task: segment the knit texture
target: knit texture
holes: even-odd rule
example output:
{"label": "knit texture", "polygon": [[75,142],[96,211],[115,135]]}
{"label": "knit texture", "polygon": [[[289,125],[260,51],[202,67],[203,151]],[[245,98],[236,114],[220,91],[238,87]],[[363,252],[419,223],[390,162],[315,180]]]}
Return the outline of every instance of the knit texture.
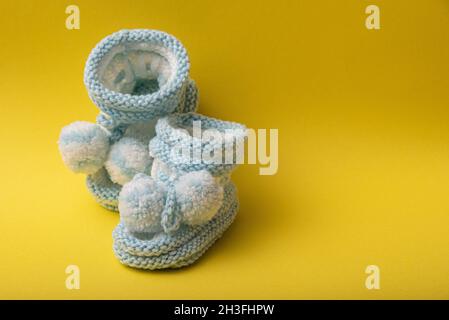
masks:
{"label": "knit texture", "polygon": [[174,234],[161,233],[153,234],[131,234],[121,222],[113,232],[113,238],[114,240],[113,249],[116,256],[122,263],[131,267],[150,270],[172,268],[177,268],[190,265],[203,255],[208,248],[217,240],[218,240],[234,220],[238,209],[238,202],[233,184],[229,184],[226,188],[226,194],[224,203],[214,218],[205,224],[193,227],[184,225]]}
{"label": "knit texture", "polygon": [[[106,114],[122,123],[132,123],[166,115],[174,111],[183,101],[188,80],[189,64],[186,50],[178,40],[172,36],[163,32],[152,30],[122,30],[103,39],[92,51],[85,66],[84,81],[91,98],[98,107]],[[171,74],[165,74],[168,69]]]}
{"label": "knit texture", "polygon": [[149,155],[148,143],[155,134],[154,127],[157,119],[170,113],[195,111],[198,104],[198,91],[194,81],[189,78],[189,62],[186,50],[176,38],[164,32],[153,30],[136,29],[119,31],[100,41],[90,54],[85,67],[84,82],[90,98],[100,110],[96,123],[79,122],[68,126],[62,130],[58,145],[64,161],[72,171],[88,174],[87,185],[90,192],[101,205],[110,210],[118,211],[117,198],[123,184],[127,183],[138,173],[150,174],[153,159]]}
{"label": "knit texture", "polygon": [[[233,122],[222,121],[193,113],[171,115],[158,120],[156,127],[156,136],[150,141],[150,152],[154,159],[151,177],[143,174],[136,176],[124,186],[119,197],[119,204],[121,220],[113,233],[115,255],[123,264],[133,267],[151,270],[186,266],[197,260],[223,233],[230,225],[234,219],[238,209],[238,201],[235,187],[230,180],[230,176],[237,163],[207,163],[203,161],[198,162],[191,159],[178,159],[178,155],[172,151],[182,147],[191,149],[195,145],[198,153],[222,150],[226,142],[244,140],[246,131],[244,126]],[[221,143],[202,140],[189,134],[188,128],[199,120],[203,129],[213,129],[225,137]],[[161,190],[165,200],[161,202]]]}

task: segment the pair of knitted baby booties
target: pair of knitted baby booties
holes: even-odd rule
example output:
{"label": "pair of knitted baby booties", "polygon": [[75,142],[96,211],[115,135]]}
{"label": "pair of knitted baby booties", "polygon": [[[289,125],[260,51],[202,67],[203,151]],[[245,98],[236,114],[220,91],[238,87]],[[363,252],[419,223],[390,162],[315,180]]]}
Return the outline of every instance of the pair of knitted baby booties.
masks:
{"label": "pair of knitted baby booties", "polygon": [[189,77],[189,60],[185,49],[177,39],[163,32],[152,30],[122,30],[103,39],[92,51],[86,63],[84,81],[91,99],[100,110],[96,123],[79,121],[62,128],[58,144],[64,163],[73,171],[87,174],[87,187],[99,204],[110,210],[120,212],[120,222],[113,232],[113,247],[115,255],[124,264],[132,267],[151,270],[186,266],[194,262],[218,239],[234,220],[238,207],[235,187],[229,177],[236,164],[238,146],[245,138],[245,127],[237,123],[218,120],[195,113],[198,103],[198,91],[196,85]]}

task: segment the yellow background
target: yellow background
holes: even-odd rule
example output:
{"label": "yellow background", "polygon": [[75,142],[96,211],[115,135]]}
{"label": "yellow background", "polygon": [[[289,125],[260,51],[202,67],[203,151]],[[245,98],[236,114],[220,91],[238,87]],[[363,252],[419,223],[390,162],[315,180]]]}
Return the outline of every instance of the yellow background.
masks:
{"label": "yellow background", "polygon": [[[221,298],[342,298],[372,299],[379,298],[449,298],[449,0],[417,1],[333,1],[166,1],[137,1],[2,1],[0,5],[0,174],[0,298],[155,298],[192,299]],[[241,201],[241,209],[235,223],[218,243],[194,266],[176,271],[142,272],[122,266],[113,255],[111,233],[119,217],[98,206],[85,189],[85,176],[72,174],[61,162],[56,143],[61,127],[75,120],[94,120],[98,110],[89,99],[82,81],[84,63],[90,51],[101,38],[122,28],[152,28],[166,31],[178,37],[188,49],[191,61],[191,74],[201,89],[200,112],[211,116],[241,122],[252,128],[279,128],[279,172],[273,176],[258,176],[258,166],[242,165],[234,175]],[[365,6],[376,3],[381,9],[381,31],[365,29]],[[65,267],[70,264],[79,265],[81,272],[81,290],[65,289]],[[365,289],[365,267],[371,264],[379,265],[381,272],[381,290]],[[81,30],[67,30],[65,9],[68,4],[78,4],[81,11]]]}

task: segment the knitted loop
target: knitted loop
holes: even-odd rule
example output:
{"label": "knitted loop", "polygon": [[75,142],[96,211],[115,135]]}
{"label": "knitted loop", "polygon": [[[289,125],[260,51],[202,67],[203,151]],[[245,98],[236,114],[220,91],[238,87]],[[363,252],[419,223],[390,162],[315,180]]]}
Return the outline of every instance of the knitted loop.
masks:
{"label": "knitted loop", "polygon": [[109,131],[110,134],[109,139],[110,143],[112,144],[116,142],[122,138],[124,133],[125,133],[127,126],[127,125],[120,124],[112,118],[107,115],[103,113],[101,113],[97,116],[96,123],[100,125]]}
{"label": "knitted loop", "polygon": [[170,183],[169,186],[164,209],[161,215],[161,223],[165,233],[172,233],[178,230],[182,220],[182,215],[177,204],[176,199],[176,193],[175,188],[173,183]]}

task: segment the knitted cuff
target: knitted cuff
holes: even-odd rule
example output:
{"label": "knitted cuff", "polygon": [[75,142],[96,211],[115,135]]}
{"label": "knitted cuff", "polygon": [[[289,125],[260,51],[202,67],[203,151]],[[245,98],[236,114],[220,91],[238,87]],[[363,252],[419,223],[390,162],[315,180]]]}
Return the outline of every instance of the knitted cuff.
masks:
{"label": "knitted cuff", "polygon": [[188,82],[189,64],[188,57],[185,49],[177,39],[170,35],[163,32],[152,30],[137,29],[119,31],[105,38],[92,50],[85,67],[84,81],[91,98],[101,111],[120,123],[132,123],[138,121],[143,121],[166,115],[175,111],[184,100]]}

